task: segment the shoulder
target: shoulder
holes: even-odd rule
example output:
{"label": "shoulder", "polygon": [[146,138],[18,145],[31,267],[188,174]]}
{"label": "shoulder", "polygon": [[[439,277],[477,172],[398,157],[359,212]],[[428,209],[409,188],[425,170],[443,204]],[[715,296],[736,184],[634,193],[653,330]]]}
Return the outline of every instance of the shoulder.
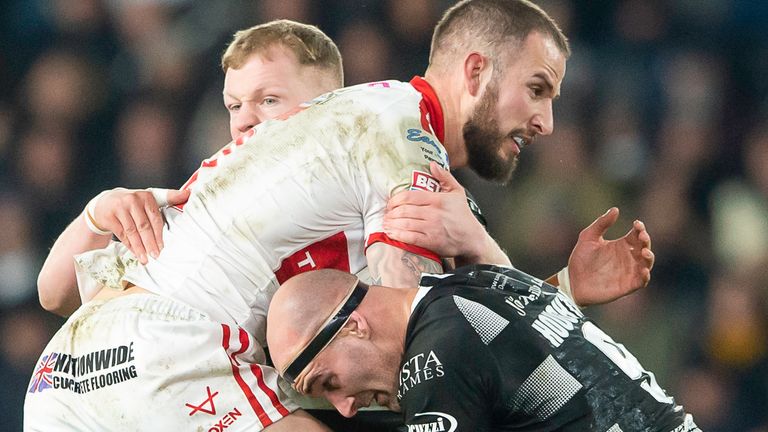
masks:
{"label": "shoulder", "polygon": [[[483,299],[478,299],[471,295],[473,291],[463,292],[463,290],[447,289],[443,292],[438,288],[431,291],[429,296],[425,298],[414,313],[414,321],[409,329],[409,340],[416,342],[423,340],[440,348],[444,355],[456,358],[461,362],[467,356],[471,357],[477,361],[478,350],[485,350],[489,341],[493,339],[506,325],[507,321],[483,303]],[[474,349],[468,350],[469,346]]]}
{"label": "shoulder", "polygon": [[311,102],[319,105],[328,104],[354,105],[360,108],[380,114],[402,114],[402,109],[392,111],[392,106],[411,107],[414,112],[418,113],[421,95],[411,84],[394,80],[371,82],[343,88],[321,96]]}

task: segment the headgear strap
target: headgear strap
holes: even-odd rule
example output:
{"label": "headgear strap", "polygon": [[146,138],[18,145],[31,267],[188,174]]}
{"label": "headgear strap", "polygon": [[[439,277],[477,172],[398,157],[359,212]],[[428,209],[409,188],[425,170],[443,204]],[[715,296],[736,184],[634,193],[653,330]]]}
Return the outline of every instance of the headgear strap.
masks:
{"label": "headgear strap", "polygon": [[285,369],[282,376],[293,385],[296,378],[307,366],[332,340],[346,323],[352,313],[359,305],[367,293],[368,289],[368,285],[358,280],[357,284],[345,302],[333,318],[318,333],[310,342]]}

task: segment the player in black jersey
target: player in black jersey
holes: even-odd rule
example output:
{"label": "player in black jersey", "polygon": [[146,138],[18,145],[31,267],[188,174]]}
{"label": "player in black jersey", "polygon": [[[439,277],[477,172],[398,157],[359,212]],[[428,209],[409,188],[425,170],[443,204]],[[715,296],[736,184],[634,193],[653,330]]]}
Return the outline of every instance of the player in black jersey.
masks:
{"label": "player in black jersey", "polygon": [[358,409],[374,401],[404,413],[407,431],[661,431],[666,432],[699,431],[692,418],[658,385],[653,374],[643,369],[634,356],[585,317],[571,299],[547,283],[512,268],[482,265],[461,268],[448,275],[423,274],[419,288],[406,290],[377,286],[368,287],[352,275],[331,269],[301,274],[285,283],[272,300],[268,320],[268,340],[277,369],[302,393],[326,397],[344,416],[353,416]]}

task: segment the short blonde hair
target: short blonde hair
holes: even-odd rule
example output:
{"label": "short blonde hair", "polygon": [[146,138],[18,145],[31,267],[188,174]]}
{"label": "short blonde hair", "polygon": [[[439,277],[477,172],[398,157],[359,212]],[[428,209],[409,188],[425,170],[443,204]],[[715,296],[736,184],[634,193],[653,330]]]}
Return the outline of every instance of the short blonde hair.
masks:
{"label": "short blonde hair", "polygon": [[295,54],[301,65],[312,66],[327,71],[341,88],[343,84],[342,58],[338,48],[334,42],[317,27],[288,20],[276,20],[236,32],[233,39],[222,56],[221,63],[222,70],[225,72],[230,68],[236,69],[242,67],[251,55],[265,52],[276,45],[285,47]]}

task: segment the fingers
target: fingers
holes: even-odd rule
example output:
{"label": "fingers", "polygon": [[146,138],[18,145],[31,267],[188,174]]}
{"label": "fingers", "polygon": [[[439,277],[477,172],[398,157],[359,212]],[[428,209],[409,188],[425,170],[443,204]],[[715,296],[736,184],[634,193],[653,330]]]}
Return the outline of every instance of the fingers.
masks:
{"label": "fingers", "polygon": [[633,229],[636,234],[635,235],[636,239],[643,245],[643,247],[651,248],[651,239],[650,235],[647,231],[644,223],[636,219],[633,224]]}
{"label": "fingers", "polygon": [[191,191],[188,189],[182,190],[168,189],[167,192],[167,201],[170,206],[178,205],[186,203],[189,198]]}
{"label": "fingers", "polygon": [[147,263],[147,255],[156,258],[164,246],[162,236],[164,222],[162,214],[158,207],[158,199],[167,201],[167,205],[173,205],[185,201],[189,195],[189,191],[183,191],[159,189],[150,190],[116,190],[112,200],[106,203],[110,229],[139,260],[143,264]]}
{"label": "fingers", "polygon": [[616,207],[612,207],[605,213],[596,219],[595,221],[582,231],[581,236],[585,236],[594,239],[602,237],[610,227],[614,225],[618,219],[619,215],[619,209]]}
{"label": "fingers", "polygon": [[384,217],[385,220],[389,221],[397,219],[413,219],[424,220],[428,219],[430,214],[428,206],[400,205],[386,211]]}
{"label": "fingers", "polygon": [[388,227],[384,229],[389,238],[405,243],[429,249],[430,247],[429,237],[424,233],[416,231]]}
{"label": "fingers", "polygon": [[129,209],[123,208],[116,211],[116,217],[121,228],[120,230],[121,236],[117,231],[113,231],[124,244],[140,261],[144,265],[147,261],[145,247],[138,229],[134,221],[134,217]]}
{"label": "fingers", "polygon": [[143,252],[140,252],[140,259],[143,265],[147,262],[147,254],[157,258],[159,251],[151,218],[160,219],[159,226],[162,232],[162,219],[156,206],[149,204],[142,208],[132,208],[131,213],[132,220],[137,232],[136,236],[139,240],[140,248],[132,238],[132,243],[139,249],[143,249]]}
{"label": "fingers", "polygon": [[[150,203],[147,203],[145,207],[145,214],[148,218],[150,226],[150,233],[148,235],[155,242],[148,244],[145,241],[145,244],[149,253],[153,258],[157,258],[164,245],[162,237],[164,224],[163,216],[158,208]],[[141,225],[137,224],[139,227],[141,233]]]}
{"label": "fingers", "polygon": [[441,188],[441,192],[451,192],[457,190],[463,190],[463,188],[449,170],[445,169],[435,162],[433,160],[430,164],[430,171],[432,175],[439,181]]}
{"label": "fingers", "polygon": [[387,205],[387,209],[393,209],[400,206],[410,205],[421,206],[427,206],[435,202],[438,194],[417,190],[411,191],[404,191],[396,194],[389,199]]}
{"label": "fingers", "polygon": [[401,217],[397,218],[386,218],[383,220],[382,227],[391,238],[394,233],[398,238],[393,237],[398,241],[406,241],[401,238],[403,232],[412,232],[426,235],[431,225],[434,225],[422,220],[405,217]]}
{"label": "fingers", "polygon": [[650,277],[650,271],[653,267],[655,263],[655,255],[650,249],[646,248],[644,248],[641,252],[642,257],[645,259],[647,263],[647,267],[649,271],[649,279]]}

